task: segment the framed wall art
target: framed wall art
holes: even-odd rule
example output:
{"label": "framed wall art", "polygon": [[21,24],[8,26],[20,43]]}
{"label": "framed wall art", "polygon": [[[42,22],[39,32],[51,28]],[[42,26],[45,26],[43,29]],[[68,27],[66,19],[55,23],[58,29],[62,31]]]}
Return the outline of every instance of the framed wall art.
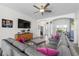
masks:
{"label": "framed wall art", "polygon": [[3,19],[2,20],[2,27],[5,28],[12,28],[13,26],[13,20]]}

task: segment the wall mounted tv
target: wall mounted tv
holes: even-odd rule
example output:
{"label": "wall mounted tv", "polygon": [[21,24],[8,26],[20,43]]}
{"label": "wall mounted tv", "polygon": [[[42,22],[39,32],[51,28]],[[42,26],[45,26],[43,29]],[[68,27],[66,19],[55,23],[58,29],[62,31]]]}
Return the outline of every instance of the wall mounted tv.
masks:
{"label": "wall mounted tv", "polygon": [[31,23],[32,22],[28,21],[22,19],[18,19],[18,28],[31,28]]}

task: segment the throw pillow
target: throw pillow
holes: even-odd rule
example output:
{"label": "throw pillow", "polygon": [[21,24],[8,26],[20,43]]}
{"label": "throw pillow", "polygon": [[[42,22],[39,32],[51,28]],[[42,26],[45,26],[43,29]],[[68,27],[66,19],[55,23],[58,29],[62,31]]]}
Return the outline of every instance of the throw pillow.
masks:
{"label": "throw pillow", "polygon": [[57,56],[59,53],[59,51],[54,49],[48,48],[37,48],[36,50],[46,55],[47,56]]}
{"label": "throw pillow", "polygon": [[59,40],[60,38],[60,36],[58,32],[57,32],[53,35],[53,39]]}
{"label": "throw pillow", "polygon": [[21,37],[19,40],[19,42],[24,43],[26,41],[25,38]]}

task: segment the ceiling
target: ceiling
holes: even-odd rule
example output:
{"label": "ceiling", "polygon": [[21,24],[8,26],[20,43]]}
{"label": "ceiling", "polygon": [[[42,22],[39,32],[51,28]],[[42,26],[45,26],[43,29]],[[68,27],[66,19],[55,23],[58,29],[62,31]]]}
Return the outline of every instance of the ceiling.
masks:
{"label": "ceiling", "polygon": [[35,3],[0,3],[0,5],[2,5],[10,8],[25,14],[35,19],[39,19],[46,18],[50,17],[57,16],[61,15],[75,12],[79,10],[79,3],[51,3],[50,6],[47,7],[51,10],[53,11],[50,13],[44,13],[43,17],[40,13],[38,13],[34,14],[35,11],[36,13],[37,9],[32,6],[35,5],[39,6],[41,4],[37,3],[39,4]]}

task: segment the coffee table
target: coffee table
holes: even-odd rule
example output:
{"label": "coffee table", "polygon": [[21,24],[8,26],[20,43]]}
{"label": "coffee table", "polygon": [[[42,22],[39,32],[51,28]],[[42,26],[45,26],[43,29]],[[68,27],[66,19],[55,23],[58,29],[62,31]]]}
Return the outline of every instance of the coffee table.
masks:
{"label": "coffee table", "polygon": [[39,46],[41,44],[47,42],[43,39],[45,38],[39,38],[35,39],[32,39],[31,42],[32,42],[37,46]]}

